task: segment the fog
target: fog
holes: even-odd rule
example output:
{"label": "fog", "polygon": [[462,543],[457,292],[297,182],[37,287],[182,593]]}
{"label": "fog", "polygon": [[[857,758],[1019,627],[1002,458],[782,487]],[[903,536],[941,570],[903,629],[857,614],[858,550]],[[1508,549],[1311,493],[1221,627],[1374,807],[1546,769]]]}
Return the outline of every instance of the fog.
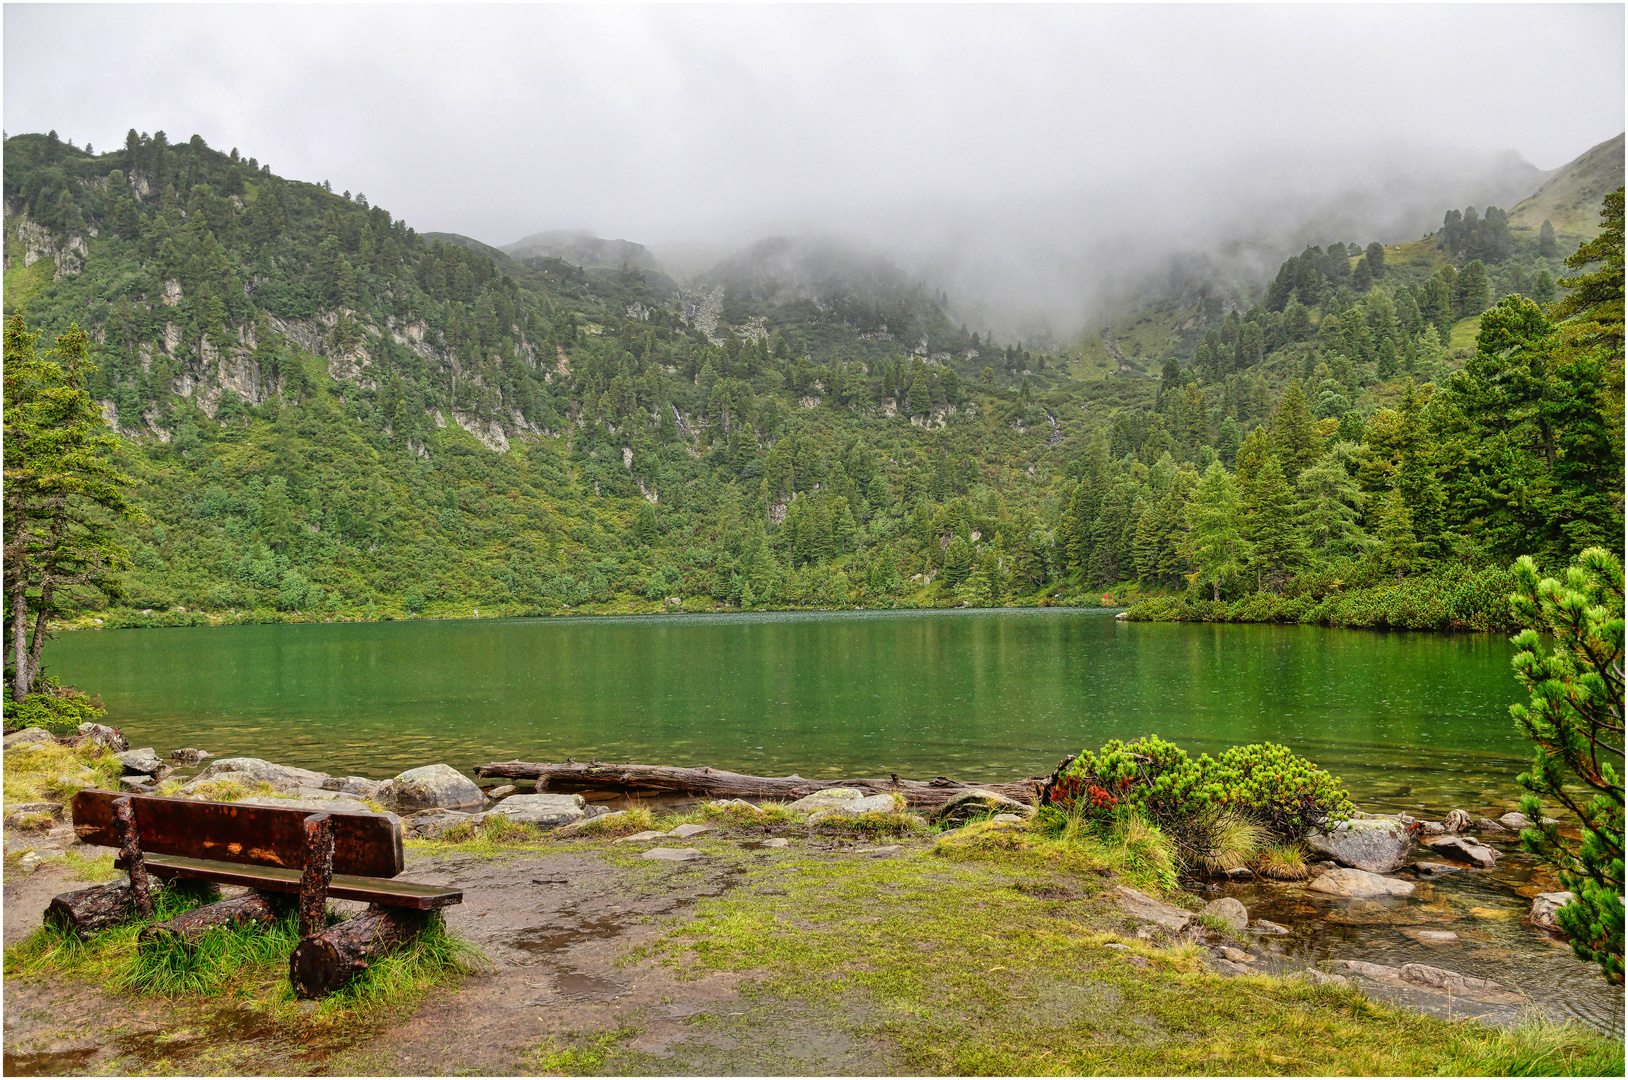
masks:
{"label": "fog", "polygon": [[647,245],[679,272],[769,235],[835,236],[890,255],[977,323],[1077,331],[1099,303],[1183,254],[1248,240],[1237,265],[1272,262],[1305,242],[1405,240],[1432,226],[1446,206],[1497,198],[1510,206],[1552,170],[1624,128],[1623,9],[1620,5],[1278,6],[664,6],[116,6],[6,5],[4,126],[9,133],[55,129],[63,138],[112,149],[130,127],[252,154],[281,174],[363,193],[422,231],[456,231],[499,246],[547,229],[582,229]]}

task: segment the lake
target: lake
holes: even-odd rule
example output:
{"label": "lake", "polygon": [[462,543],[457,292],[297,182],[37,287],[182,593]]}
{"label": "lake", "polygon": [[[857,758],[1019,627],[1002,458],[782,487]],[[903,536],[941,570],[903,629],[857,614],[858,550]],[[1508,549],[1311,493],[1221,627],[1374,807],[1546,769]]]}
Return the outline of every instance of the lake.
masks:
{"label": "lake", "polygon": [[485,761],[589,759],[712,766],[757,774],[937,776],[997,782],[1048,771],[1065,755],[1107,740],[1155,732],[1197,754],[1262,739],[1284,743],[1341,775],[1361,804],[1407,809],[1514,804],[1513,778],[1529,755],[1506,710],[1523,696],[1509,666],[1512,648],[1502,636],[1409,634],[1282,626],[1129,623],[1103,611],[1045,610],[803,613],[223,627],[65,633],[47,648],[47,663],[64,681],[103,695],[112,722],[164,755],[180,745],[377,778],[438,760],[466,770]]}

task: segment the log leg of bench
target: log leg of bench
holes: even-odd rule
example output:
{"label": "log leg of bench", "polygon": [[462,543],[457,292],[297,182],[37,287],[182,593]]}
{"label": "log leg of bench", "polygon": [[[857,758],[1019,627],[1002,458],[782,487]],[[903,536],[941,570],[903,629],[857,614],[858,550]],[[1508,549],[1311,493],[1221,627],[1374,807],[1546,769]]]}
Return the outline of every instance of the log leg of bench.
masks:
{"label": "log leg of bench", "polygon": [[268,925],[293,907],[293,898],[283,894],[252,891],[242,896],[205,905],[143,929],[138,938],[138,947],[157,947],[168,944],[193,943],[211,928]]}
{"label": "log leg of bench", "polygon": [[135,895],[130,885],[122,881],[117,881],[59,895],[52,900],[44,914],[44,922],[87,938],[100,931],[130,921],[138,916]]}
{"label": "log leg of bench", "polygon": [[310,936],[325,925],[327,893],[331,881],[334,840],[332,821],[328,813],[318,813],[306,818],[304,822],[306,857],[299,898],[300,933],[302,938]]}
{"label": "log leg of bench", "polygon": [[129,796],[114,800],[115,814],[121,842],[120,857],[126,864],[136,912],[141,918],[150,918],[152,913],[151,887],[139,841],[139,832],[136,826],[133,807]]}
{"label": "log leg of bench", "polygon": [[434,913],[410,909],[375,906],[349,919],[304,937],[290,957],[290,980],[299,998],[320,998],[338,990],[367,967],[370,961],[412,941],[429,926]]}

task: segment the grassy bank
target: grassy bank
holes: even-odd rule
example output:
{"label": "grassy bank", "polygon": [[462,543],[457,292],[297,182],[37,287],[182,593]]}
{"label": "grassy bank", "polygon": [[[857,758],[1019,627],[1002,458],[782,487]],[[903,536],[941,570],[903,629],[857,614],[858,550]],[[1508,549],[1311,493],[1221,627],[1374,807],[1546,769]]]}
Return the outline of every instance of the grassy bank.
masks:
{"label": "grassy bank", "polygon": [[1337,627],[1445,631],[1512,632],[1521,628],[1510,611],[1509,598],[1515,582],[1507,569],[1489,568],[1478,571],[1456,570],[1348,589],[1339,586],[1293,595],[1263,593],[1217,602],[1196,591],[1148,599],[1129,608],[1124,617],[1139,621],[1168,621],[1307,624]]}

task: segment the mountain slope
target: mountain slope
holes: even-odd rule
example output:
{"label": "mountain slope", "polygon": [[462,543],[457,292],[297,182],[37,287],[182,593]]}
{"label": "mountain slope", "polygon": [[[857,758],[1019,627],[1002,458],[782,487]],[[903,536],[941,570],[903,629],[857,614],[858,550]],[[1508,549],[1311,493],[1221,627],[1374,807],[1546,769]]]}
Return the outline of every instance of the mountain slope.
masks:
{"label": "mountain slope", "polygon": [[1589,239],[1599,232],[1599,208],[1605,195],[1624,183],[1624,134],[1612,139],[1602,142],[1560,169],[1533,194],[1515,206],[1510,215],[1511,229],[1536,233],[1544,220],[1550,221],[1558,234],[1575,239]]}

